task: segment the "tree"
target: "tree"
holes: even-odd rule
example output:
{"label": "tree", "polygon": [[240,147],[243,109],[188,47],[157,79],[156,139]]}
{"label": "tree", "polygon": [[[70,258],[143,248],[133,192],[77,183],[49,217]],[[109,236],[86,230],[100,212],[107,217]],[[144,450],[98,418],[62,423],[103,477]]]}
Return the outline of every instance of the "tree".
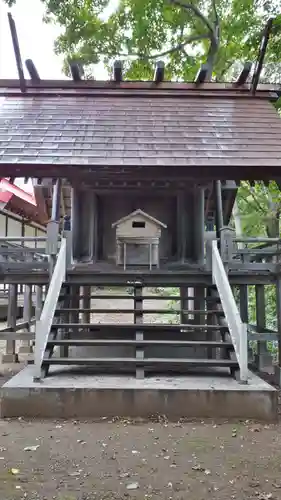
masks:
{"label": "tree", "polygon": [[[281,36],[278,28],[281,26],[280,4],[279,0],[190,0],[85,0],[42,0],[46,7],[45,21],[59,23],[64,30],[56,42],[55,51],[65,56],[65,71],[70,60],[75,60],[83,64],[87,73],[94,73],[94,64],[102,62],[109,68],[115,58],[123,59],[126,79],[151,79],[155,60],[164,59],[166,63],[166,79],[174,79],[193,80],[202,62],[209,62],[211,68],[208,76],[219,81],[232,78],[240,71],[241,64],[248,60],[253,61],[256,57],[262,29],[269,16],[276,16],[272,38],[267,57],[267,74],[274,79],[279,71],[278,63],[281,46]],[[5,0],[8,5],[13,5],[17,0]]]}

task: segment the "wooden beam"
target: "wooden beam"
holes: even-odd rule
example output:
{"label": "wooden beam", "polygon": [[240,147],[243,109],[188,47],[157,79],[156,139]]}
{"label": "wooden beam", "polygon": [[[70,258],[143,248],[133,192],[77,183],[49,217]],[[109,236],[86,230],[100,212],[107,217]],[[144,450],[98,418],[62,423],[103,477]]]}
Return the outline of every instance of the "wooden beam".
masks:
{"label": "wooden beam", "polygon": [[234,85],[237,86],[241,86],[245,84],[246,83],[252,68],[252,62],[248,61],[244,64],[244,66]]}
{"label": "wooden beam", "polygon": [[155,66],[154,81],[157,85],[158,84],[164,81],[165,69],[165,63],[162,61],[158,61]]}
{"label": "wooden beam", "polygon": [[116,83],[121,83],[122,81],[122,61],[118,60],[114,62],[113,67],[113,78]]}
{"label": "wooden beam", "polygon": [[82,74],[80,66],[77,62],[71,62],[69,65],[71,74],[73,81],[81,81],[82,79]]}
{"label": "wooden beam", "polygon": [[195,84],[199,85],[205,82],[206,79],[208,74],[209,69],[209,65],[206,63],[205,63],[201,65],[201,67],[198,72],[195,78]]}
{"label": "wooden beam", "polygon": [[258,57],[256,62],[253,76],[251,86],[251,92],[253,95],[255,94],[257,89],[264,60],[267,47],[270,34],[272,29],[273,23],[273,18],[270,18],[267,22],[265,27],[264,30],[260,45]]}
{"label": "wooden beam", "polygon": [[25,64],[31,79],[34,82],[40,82],[41,80],[39,74],[35,65],[31,59],[27,59],[25,62]]}
{"label": "wooden beam", "polygon": [[8,14],[8,18],[10,29],[12,40],[13,46],[16,62],[19,78],[20,88],[21,92],[25,92],[26,90],[26,85],[23,68],[19,44],[16,27],[15,22],[13,18],[11,13],[9,12]]}

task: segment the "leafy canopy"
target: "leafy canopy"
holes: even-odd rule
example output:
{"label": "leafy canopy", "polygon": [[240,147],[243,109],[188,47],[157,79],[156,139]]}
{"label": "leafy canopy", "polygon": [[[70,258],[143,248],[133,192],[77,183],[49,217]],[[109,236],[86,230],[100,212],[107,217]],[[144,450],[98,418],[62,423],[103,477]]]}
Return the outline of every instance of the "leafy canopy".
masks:
{"label": "leafy canopy", "polygon": [[[176,79],[193,80],[201,64],[206,61],[210,45],[210,35],[215,26],[217,18],[219,29],[219,44],[217,48],[213,68],[213,77],[217,80],[229,79],[237,74],[246,60],[255,61],[263,26],[270,16],[276,17],[273,33],[267,56],[267,77],[278,79],[276,67],[281,53],[281,30],[280,0],[192,0],[188,2],[184,0],[42,0],[46,8],[45,21],[58,23],[63,29],[55,45],[56,52],[65,55],[65,71],[69,60],[75,60],[83,63],[87,74],[95,73],[92,65],[102,61],[109,68],[114,59],[119,58],[123,60],[127,79],[151,79],[155,61],[160,58],[166,61],[166,79]],[[4,0],[11,7],[17,0]]]}

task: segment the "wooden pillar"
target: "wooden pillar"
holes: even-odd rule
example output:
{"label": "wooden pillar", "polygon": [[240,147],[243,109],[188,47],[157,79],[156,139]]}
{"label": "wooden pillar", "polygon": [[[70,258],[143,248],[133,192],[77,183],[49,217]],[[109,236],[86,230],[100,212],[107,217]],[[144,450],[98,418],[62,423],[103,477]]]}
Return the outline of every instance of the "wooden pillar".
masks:
{"label": "wooden pillar", "polygon": [[[16,328],[17,318],[17,311],[18,307],[17,303],[18,291],[18,285],[14,284],[9,284],[8,300],[7,323],[7,325],[12,332],[15,332]],[[16,340],[7,340],[6,345],[6,353],[3,355],[2,360],[3,363],[12,363],[18,361],[18,356],[16,353]]]}
{"label": "wooden pillar", "polygon": [[195,190],[194,195],[194,210],[193,214],[194,230],[194,258],[195,262],[201,266],[205,265],[204,264],[204,245],[205,223],[205,213],[204,215],[205,198],[204,200],[205,193],[204,189],[200,187]]}
{"label": "wooden pillar", "polygon": [[221,182],[222,181],[219,180],[215,181],[215,193],[216,209],[215,214],[216,212],[216,236],[219,241],[218,245],[220,249],[220,241],[221,233],[220,233],[224,223],[223,218],[222,194]]}
{"label": "wooden pillar", "polygon": [[194,288],[194,298],[195,296],[194,303],[194,307],[195,311],[194,318],[194,324],[200,325],[205,324],[206,319],[204,315],[199,313],[196,314],[196,310],[201,310],[199,311],[205,310],[205,288],[201,286],[198,286]]}
{"label": "wooden pillar", "polygon": [[[66,285],[64,285],[62,292],[63,293],[62,297],[63,297],[61,301],[60,302],[62,308],[67,309],[70,307],[71,300],[69,296],[70,296],[70,292],[71,290],[70,286]],[[70,314],[69,310],[62,313],[59,318],[61,323],[64,324],[68,324],[69,322]],[[69,357],[69,346],[67,345],[62,345],[64,346],[60,346],[60,357],[65,358]],[[63,328],[59,331],[61,339],[68,339],[70,335],[70,333],[69,328],[65,327],[67,328]]]}
{"label": "wooden pillar", "polygon": [[80,256],[79,247],[80,238],[79,229],[79,193],[77,188],[76,187],[72,187],[71,192],[71,222],[72,232],[73,254],[73,259],[75,260],[79,260],[79,254]]}
{"label": "wooden pillar", "polygon": [[276,305],[277,319],[278,341],[278,365],[275,369],[276,380],[279,386],[281,386],[281,276],[277,276],[276,287]]}
{"label": "wooden pillar", "polygon": [[188,324],[190,321],[189,314],[185,312],[185,311],[189,309],[189,299],[188,301],[189,288],[187,287],[181,287],[180,290],[180,323],[183,324]]}
{"label": "wooden pillar", "polygon": [[83,286],[82,289],[82,308],[87,310],[83,310],[82,315],[82,323],[86,324],[90,324],[91,322],[91,313],[89,310],[91,307],[91,286]]}
{"label": "wooden pillar", "polygon": [[[255,285],[256,297],[256,314],[257,328],[257,332],[264,333],[266,326],[266,320],[265,297],[265,290],[264,285]],[[257,340],[257,366],[259,370],[263,370],[269,367],[272,363],[272,359],[270,354],[267,349],[267,342]]]}
{"label": "wooden pillar", "polygon": [[[77,309],[75,311],[71,311],[70,314],[70,323],[79,323],[79,313],[78,309],[80,308],[80,286],[78,285],[71,285],[70,290],[71,299],[70,302],[70,308],[75,309]],[[76,328],[73,332],[77,332]]]}
{"label": "wooden pillar", "polygon": [[[239,306],[240,314],[242,322],[248,324],[249,322],[249,313],[248,308],[249,304],[248,287],[247,285],[240,285],[239,288]],[[248,356],[249,362],[253,361],[253,353],[249,343],[248,341]]]}
{"label": "wooden pillar", "polygon": [[[25,284],[24,289],[24,296],[23,317],[23,321],[28,323],[28,326],[23,330],[26,332],[30,332],[30,324],[32,317],[32,286],[30,285]],[[21,342],[21,345],[19,349],[19,353],[24,354],[29,354],[33,352],[32,345],[32,344],[29,340],[25,340]]]}
{"label": "wooden pillar", "polygon": [[[142,285],[135,285],[134,290],[134,324],[139,325],[143,324],[143,292]],[[140,360],[144,359],[144,349],[141,345],[136,347],[136,360]],[[145,374],[144,367],[136,367],[136,379],[143,379]],[[140,326],[140,329],[136,329],[135,334],[135,341],[141,341],[144,339],[143,332]]]}
{"label": "wooden pillar", "polygon": [[35,295],[35,318],[36,320],[40,320],[43,304],[43,289],[42,285],[38,285],[36,286]]}
{"label": "wooden pillar", "polygon": [[186,221],[185,198],[184,199],[185,194],[181,191],[177,196],[177,259],[182,262],[184,262],[186,255],[186,225],[187,221]]}

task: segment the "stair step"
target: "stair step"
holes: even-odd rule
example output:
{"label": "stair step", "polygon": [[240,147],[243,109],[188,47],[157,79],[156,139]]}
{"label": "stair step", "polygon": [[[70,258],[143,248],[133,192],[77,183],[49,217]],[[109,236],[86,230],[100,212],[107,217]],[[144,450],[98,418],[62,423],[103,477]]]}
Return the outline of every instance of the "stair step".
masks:
{"label": "stair step", "polygon": [[[123,294],[117,295],[119,294],[93,294],[85,297],[97,300],[114,300],[118,299],[123,300],[134,300],[134,294]],[[171,295],[165,294],[167,295],[143,295],[140,297],[144,300],[167,300],[180,301],[181,297],[178,295]],[[72,299],[72,298],[81,300],[85,296],[81,295],[66,295],[68,294],[62,296],[65,298]],[[221,300],[216,297],[206,297],[202,299],[206,302],[218,302]],[[183,299],[186,300],[197,300],[197,298],[193,296],[188,296]]]}
{"label": "stair step", "polygon": [[164,340],[143,340],[109,339],[53,339],[48,341],[47,345],[52,346],[56,345],[59,346],[63,345],[74,346],[97,346],[110,345],[115,346],[122,345],[153,346],[164,345],[173,346],[194,347],[198,347],[229,348],[233,348],[233,344],[231,342],[209,341],[198,341]]}
{"label": "stair step", "polygon": [[139,359],[132,357],[105,357],[83,358],[57,357],[50,358],[44,358],[43,364],[48,365],[96,365],[94,366],[101,365],[115,364],[127,365],[129,364],[134,366],[157,365],[167,365],[178,366],[182,365],[197,366],[228,367],[237,367],[238,365],[237,361],[229,359],[219,359],[173,358],[151,358]]}
{"label": "stair step", "polygon": [[58,323],[52,325],[52,329],[84,329],[100,331],[105,330],[120,330],[130,330],[135,331],[135,330],[159,332],[167,331],[170,332],[174,331],[177,332],[187,332],[191,330],[201,330],[214,331],[227,332],[228,328],[224,326],[218,325],[209,325],[177,324],[171,324],[151,323],[143,324],[139,325],[130,323],[115,323],[111,324],[99,323]]}
{"label": "stair step", "polygon": [[68,312],[89,313],[101,314],[108,313],[135,314],[133,313],[146,314],[181,314],[179,313],[187,314],[191,314],[195,315],[198,314],[205,315],[209,315],[214,314],[223,315],[223,311],[211,310],[199,310],[175,309],[171,308],[167,309],[150,309],[146,308],[140,309],[123,309],[117,308],[119,309],[101,308],[60,308],[56,310],[56,314],[60,314]]}

